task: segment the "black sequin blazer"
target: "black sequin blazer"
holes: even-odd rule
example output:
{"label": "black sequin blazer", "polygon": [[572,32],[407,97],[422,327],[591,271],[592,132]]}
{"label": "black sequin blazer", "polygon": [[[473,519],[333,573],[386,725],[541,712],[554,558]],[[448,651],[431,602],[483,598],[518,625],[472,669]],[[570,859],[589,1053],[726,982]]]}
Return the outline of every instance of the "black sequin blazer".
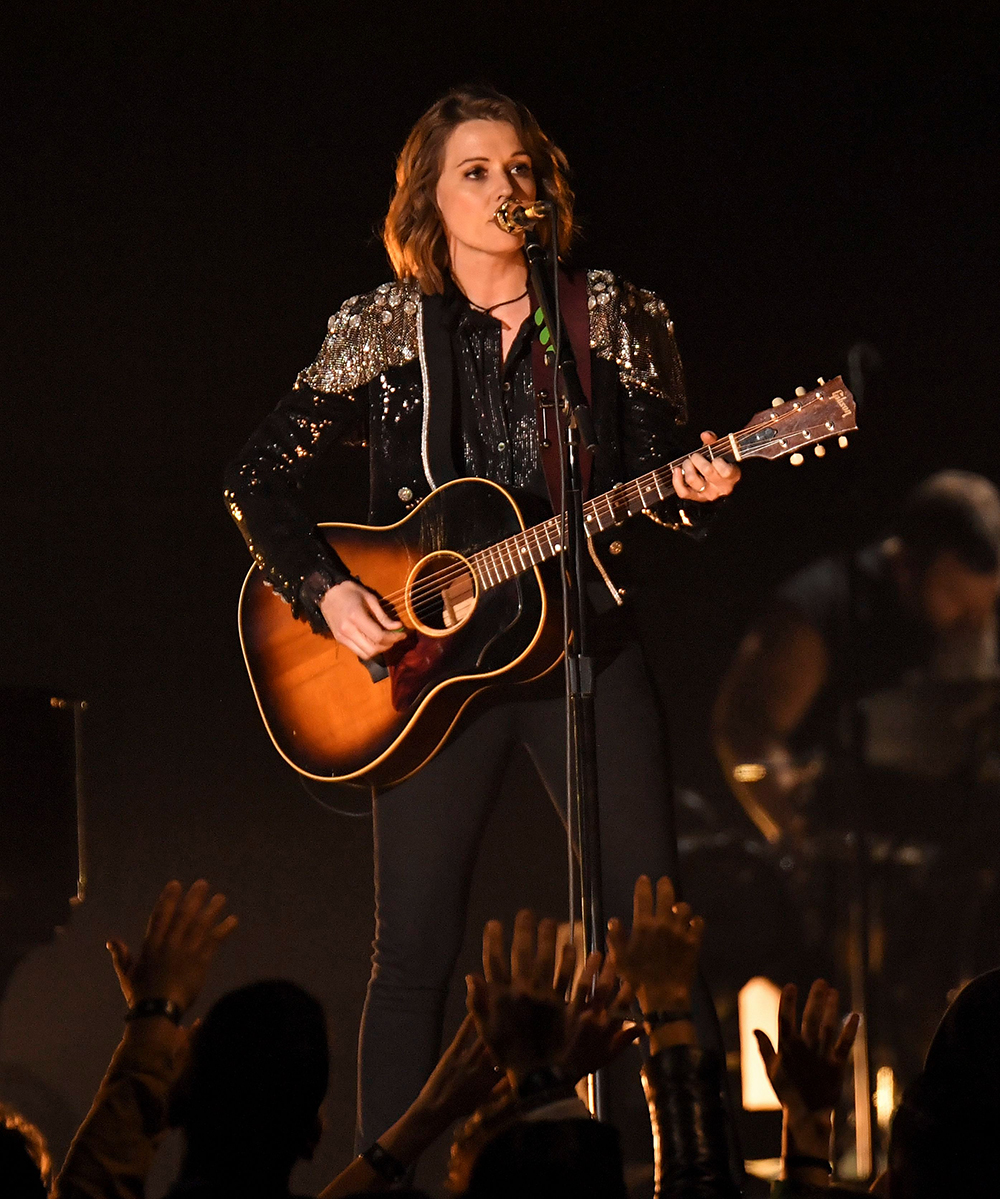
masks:
{"label": "black sequin blazer", "polygon": [[[261,425],[226,472],[225,500],[255,559],[274,588],[319,630],[324,626],[315,601],[326,587],[346,577],[302,503],[301,484],[319,455],[333,442],[367,445],[370,465],[369,522],[381,525],[398,521],[446,477],[444,464],[434,461],[432,422],[450,402],[450,365],[442,366],[441,297],[424,295],[413,281],[385,283],[372,292],[347,300],[330,320],[328,333],[315,361],[298,375],[294,388]],[[592,405],[599,448],[592,473],[591,494],[596,494],[669,461],[680,452],[675,431],[687,421],[683,374],[667,306],[653,294],[596,269],[587,273],[592,375]],[[676,505],[667,500],[666,522],[674,526],[680,521]]]}

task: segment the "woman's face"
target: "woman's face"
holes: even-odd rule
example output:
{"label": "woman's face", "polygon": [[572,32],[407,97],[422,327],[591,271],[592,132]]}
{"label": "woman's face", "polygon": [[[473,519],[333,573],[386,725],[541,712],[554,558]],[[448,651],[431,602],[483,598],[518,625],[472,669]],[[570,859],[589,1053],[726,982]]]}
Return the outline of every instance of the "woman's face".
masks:
{"label": "woman's face", "polygon": [[444,147],[442,166],[436,189],[436,201],[445,229],[453,262],[458,248],[490,254],[508,255],[520,249],[521,236],[508,234],[499,229],[493,218],[500,203],[509,198],[525,204],[536,198],[536,186],[530,159],[513,127],[505,122],[477,119],[461,123],[451,133]]}

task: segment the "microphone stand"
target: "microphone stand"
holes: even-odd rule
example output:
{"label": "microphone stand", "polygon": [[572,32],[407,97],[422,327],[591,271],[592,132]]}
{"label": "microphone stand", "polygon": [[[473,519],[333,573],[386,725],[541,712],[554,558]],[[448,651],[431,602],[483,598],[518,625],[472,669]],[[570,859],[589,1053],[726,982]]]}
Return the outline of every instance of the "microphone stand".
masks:
{"label": "microphone stand", "polygon": [[[580,452],[581,444],[592,452],[597,449],[592,417],[580,380],[571,341],[563,328],[545,248],[532,226],[524,229],[524,250],[534,295],[540,307],[554,347],[557,388],[555,402],[562,405],[563,420],[557,417],[557,436],[564,437],[564,453],[560,455],[565,500],[560,568],[569,575],[568,634],[565,646],[568,751],[567,822],[578,831],[581,882],[582,918],[586,951],[603,950],[604,925],[594,699],[595,667],[588,651],[588,617],[583,568],[586,543]],[[602,1070],[591,1079],[591,1109],[598,1120],[607,1117],[607,1082]]]}

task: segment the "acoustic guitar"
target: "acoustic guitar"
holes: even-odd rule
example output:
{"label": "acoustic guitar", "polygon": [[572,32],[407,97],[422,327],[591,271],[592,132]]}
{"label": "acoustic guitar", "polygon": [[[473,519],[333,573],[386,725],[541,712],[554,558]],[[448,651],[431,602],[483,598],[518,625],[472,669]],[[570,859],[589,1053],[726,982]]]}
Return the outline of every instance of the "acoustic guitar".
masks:
{"label": "acoustic guitar", "polygon": [[[408,633],[380,661],[365,663],[331,638],[314,633],[266,583],[256,564],[247,574],[239,601],[239,628],[246,664],[264,723],[277,750],[300,774],[319,781],[388,786],[413,774],[442,747],[468,703],[487,688],[530,681],[553,669],[562,658],[561,622],[551,603],[539,567],[561,554],[559,516],[526,527],[515,497],[494,482],[470,477],[438,487],[399,523],[384,527],[329,523],[318,527],[350,572],[379,596],[387,611],[401,621]],[[850,432],[856,427],[854,399],[839,377],[793,400],[758,413],[747,426],[699,452],[736,463],[752,457],[801,459],[802,450]],[[607,529],[673,495],[671,472],[686,459],[680,458],[590,500],[583,507],[587,536]]]}

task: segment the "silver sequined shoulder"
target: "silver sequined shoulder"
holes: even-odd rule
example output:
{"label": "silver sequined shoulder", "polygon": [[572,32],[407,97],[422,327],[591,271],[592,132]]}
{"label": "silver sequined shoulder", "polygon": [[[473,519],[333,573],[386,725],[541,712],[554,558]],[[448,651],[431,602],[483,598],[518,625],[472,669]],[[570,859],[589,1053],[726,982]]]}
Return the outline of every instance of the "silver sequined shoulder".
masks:
{"label": "silver sequined shoulder", "polygon": [[316,360],[298,375],[297,383],[303,383],[320,392],[334,393],[349,391],[364,385],[376,375],[389,368],[403,365],[417,357],[417,330],[420,289],[415,281],[405,280],[382,284],[372,292],[348,299],[329,320],[327,334]]}
{"label": "silver sequined shoulder", "polygon": [[597,356],[617,363],[622,381],[628,386],[637,386],[661,398],[673,407],[676,423],[684,423],[687,415],[683,372],[674,337],[673,322],[665,303],[652,292],[635,286],[605,270],[589,270],[587,276],[591,347]]}

